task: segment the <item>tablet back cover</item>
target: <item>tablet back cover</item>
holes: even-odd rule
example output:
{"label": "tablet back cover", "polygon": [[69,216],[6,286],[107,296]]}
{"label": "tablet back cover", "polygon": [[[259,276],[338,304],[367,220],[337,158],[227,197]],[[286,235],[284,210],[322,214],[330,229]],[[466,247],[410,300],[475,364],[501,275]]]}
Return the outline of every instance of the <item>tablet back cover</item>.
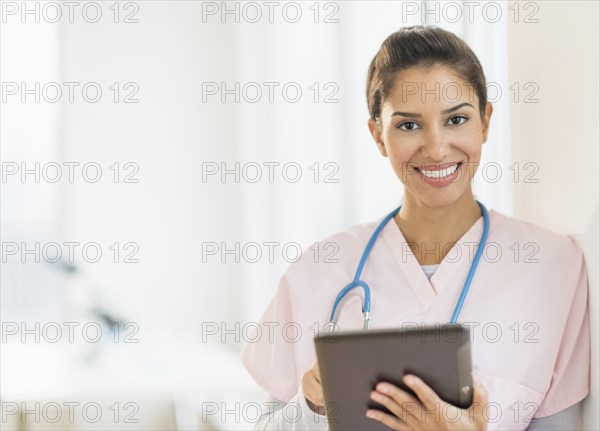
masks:
{"label": "tablet back cover", "polygon": [[445,401],[464,409],[472,404],[471,359],[468,328],[457,324],[448,324],[418,329],[398,330],[380,330],[341,332],[333,334],[322,333],[315,337],[315,343],[325,397],[329,427],[331,431],[352,430],[390,430],[385,425],[364,415],[369,407],[388,412],[386,408],[370,399],[370,393],[379,381],[387,381],[412,394],[411,390],[401,382],[402,377],[409,372],[424,380]]}

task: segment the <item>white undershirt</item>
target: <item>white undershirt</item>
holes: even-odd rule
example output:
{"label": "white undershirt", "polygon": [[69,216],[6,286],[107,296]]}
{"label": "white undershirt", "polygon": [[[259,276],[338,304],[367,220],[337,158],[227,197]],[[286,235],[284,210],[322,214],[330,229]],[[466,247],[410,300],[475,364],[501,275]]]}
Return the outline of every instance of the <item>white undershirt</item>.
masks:
{"label": "white undershirt", "polygon": [[439,266],[439,264],[436,264],[432,265],[421,265],[422,268],[424,272],[428,279],[431,279],[432,276],[436,270]]}

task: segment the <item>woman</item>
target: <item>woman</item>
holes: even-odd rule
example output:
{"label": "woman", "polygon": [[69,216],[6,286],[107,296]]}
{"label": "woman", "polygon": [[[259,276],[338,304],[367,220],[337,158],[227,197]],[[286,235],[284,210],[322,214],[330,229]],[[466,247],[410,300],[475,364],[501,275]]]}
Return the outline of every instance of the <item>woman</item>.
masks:
{"label": "woman", "polygon": [[[423,324],[447,323],[472,264],[474,252],[482,236],[484,211],[473,196],[471,185],[489,129],[493,109],[486,96],[486,84],[481,65],[469,47],[455,35],[435,27],[414,26],[389,35],[370,65],[367,83],[370,132],[381,154],[388,158],[405,191],[401,209],[381,231],[360,277],[368,282],[372,291],[371,324],[372,329],[402,327],[408,322]],[[471,327],[475,389],[473,406],[456,420],[457,415],[422,415],[425,410],[447,406],[416,376],[406,376],[405,382],[418,396],[418,401],[398,388],[382,381],[370,395],[394,414],[365,409],[365,415],[380,423],[382,429],[576,429],[579,403],[588,394],[590,341],[587,302],[587,278],[582,251],[570,238],[490,210],[489,215],[489,236],[458,321]],[[327,429],[320,376],[313,341],[314,333],[324,328],[338,291],[351,280],[364,247],[380,220],[343,230],[322,241],[321,257],[327,254],[327,244],[338,244],[337,263],[322,260],[315,263],[313,254],[306,254],[283,275],[277,294],[261,318],[262,336],[244,346],[241,359],[249,372],[268,393],[257,429]],[[362,325],[360,289],[355,289],[340,303],[336,315],[341,329],[359,329]],[[416,414],[402,410],[403,402],[419,402],[423,409]]]}

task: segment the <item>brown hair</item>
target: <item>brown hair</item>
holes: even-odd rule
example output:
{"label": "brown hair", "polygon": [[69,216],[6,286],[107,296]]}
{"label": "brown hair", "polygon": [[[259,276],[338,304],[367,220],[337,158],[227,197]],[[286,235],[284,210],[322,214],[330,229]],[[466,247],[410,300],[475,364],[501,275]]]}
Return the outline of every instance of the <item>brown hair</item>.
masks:
{"label": "brown hair", "polygon": [[405,27],[391,34],[383,43],[369,66],[366,91],[369,113],[372,119],[377,120],[380,116],[383,103],[392,90],[398,73],[415,67],[427,69],[435,65],[442,65],[450,67],[455,73],[471,85],[478,97],[480,114],[483,116],[487,99],[486,79],[479,61],[473,52],[464,41],[454,34],[434,26],[419,26]]}

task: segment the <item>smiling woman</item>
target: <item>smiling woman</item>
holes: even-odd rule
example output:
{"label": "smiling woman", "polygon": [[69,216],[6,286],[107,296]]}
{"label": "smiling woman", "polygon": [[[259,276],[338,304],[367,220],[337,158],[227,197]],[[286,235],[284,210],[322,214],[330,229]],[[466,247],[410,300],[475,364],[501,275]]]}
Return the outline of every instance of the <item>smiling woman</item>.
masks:
{"label": "smiling woman", "polygon": [[[338,289],[347,284],[358,263],[371,287],[371,328],[400,328],[410,324],[446,324],[457,298],[464,299],[461,287],[473,281],[458,322],[470,326],[474,384],[473,405],[463,411],[447,404],[421,379],[405,376],[404,383],[412,389],[419,399],[388,383],[379,381],[371,393],[372,399],[385,406],[391,414],[365,408],[365,416],[374,420],[372,429],[491,429],[575,429],[579,402],[588,394],[590,341],[587,296],[587,274],[582,252],[573,239],[487,209],[474,198],[471,186],[488,135],[493,109],[486,96],[484,71],[470,48],[454,34],[435,27],[416,26],[402,29],[387,38],[370,65],[367,83],[368,127],[380,153],[389,160],[406,193],[400,209],[381,219],[349,228],[325,239],[321,244],[335,243],[339,245],[338,264],[316,262],[307,257],[292,264],[281,280],[280,288],[262,317],[262,323],[298,326],[305,335],[325,326],[333,303],[337,307],[337,325],[342,329],[362,328],[359,296],[350,294],[337,303]],[[275,334],[246,345],[242,355],[244,366],[269,395],[258,429],[326,429],[324,394],[312,337],[303,337],[291,344],[285,336]],[[418,410],[402,408],[407,401]],[[364,248],[371,252],[365,265]]]}

